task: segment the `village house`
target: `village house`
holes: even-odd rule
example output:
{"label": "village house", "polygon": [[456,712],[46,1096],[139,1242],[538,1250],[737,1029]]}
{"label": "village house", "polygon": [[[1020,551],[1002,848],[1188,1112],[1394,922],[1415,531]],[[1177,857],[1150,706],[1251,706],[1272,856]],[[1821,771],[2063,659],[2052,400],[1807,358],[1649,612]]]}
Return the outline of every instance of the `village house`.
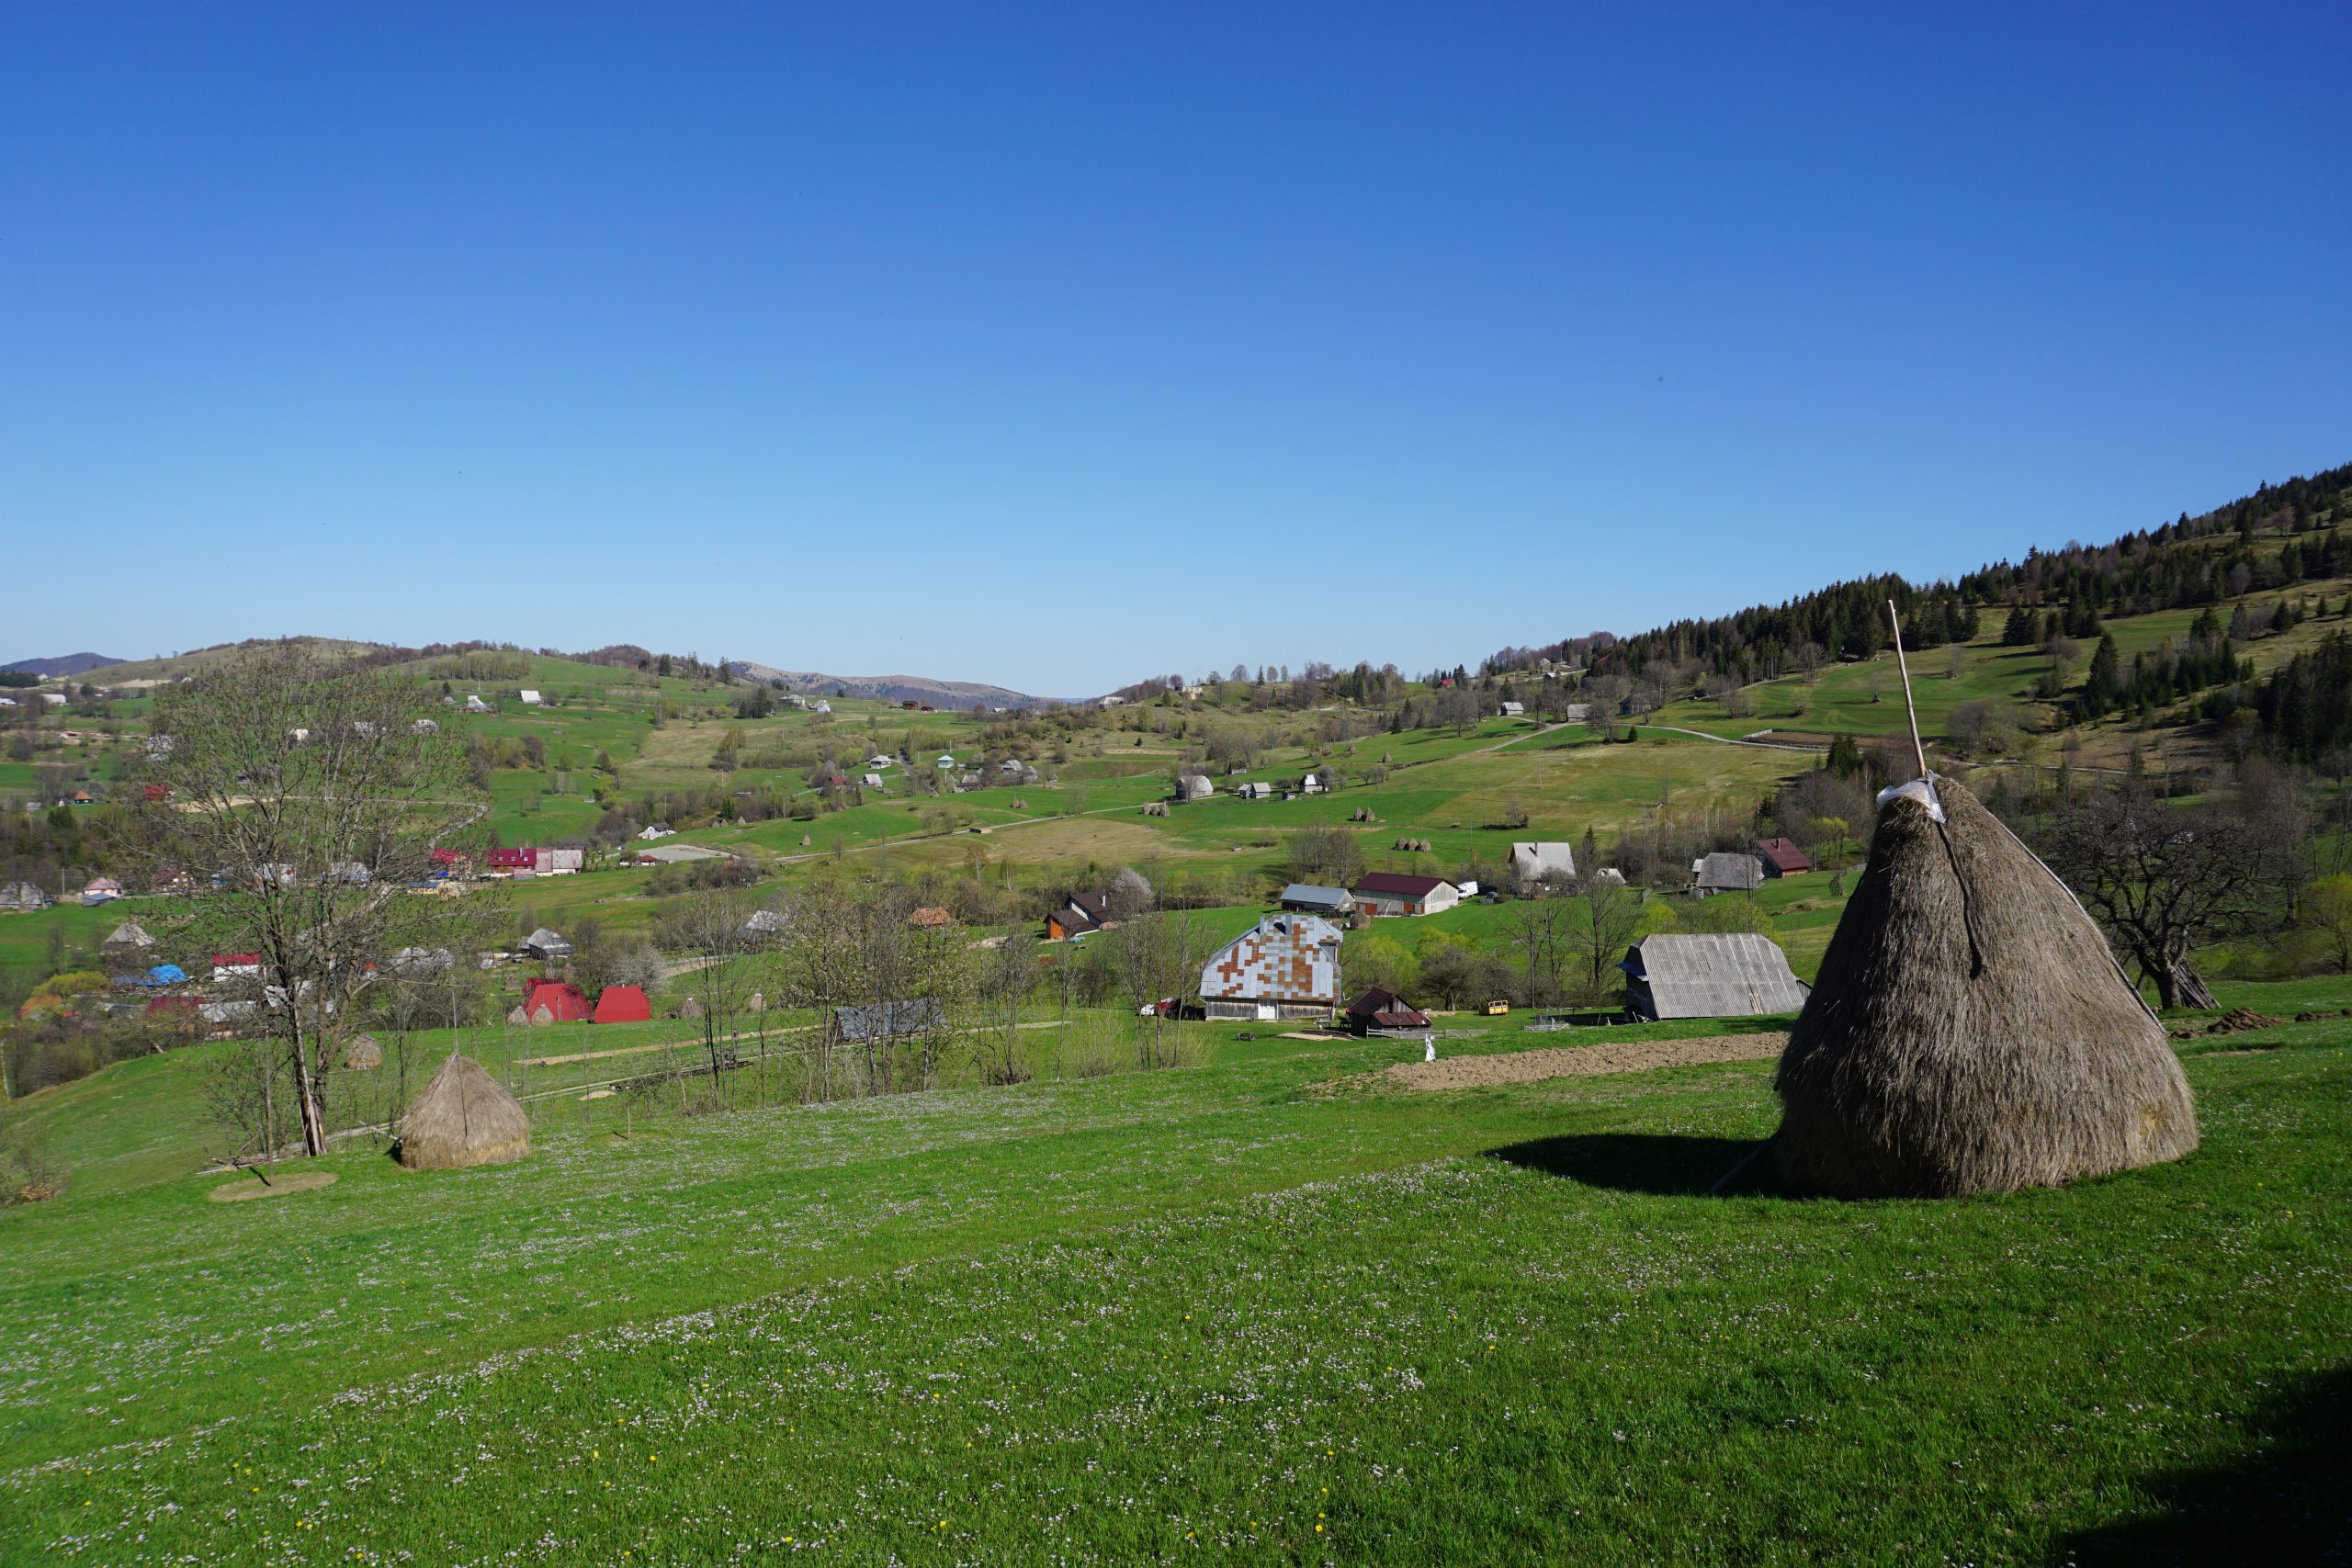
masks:
{"label": "village house", "polygon": [[1207,1018],[1272,1021],[1285,1018],[1327,1017],[1336,1009],[1340,994],[1341,931],[1330,922],[1315,916],[1288,912],[1265,918],[1211,956],[1201,972],[1200,993]]}
{"label": "village house", "polygon": [[1758,932],[1651,935],[1631,947],[1619,967],[1627,975],[1627,1011],[1643,1021],[1755,1016],[1795,1012],[1804,1007],[1807,990],[1790,967],[1785,953],[1769,937]]}
{"label": "village house", "polygon": [[1294,883],[1285,886],[1280,894],[1279,904],[1281,908],[1334,919],[1343,919],[1354,913],[1355,900],[1347,890],[1340,887]]}
{"label": "village house", "polygon": [[1046,941],[1063,941],[1102,929],[1111,923],[1107,892],[1072,894],[1046,917]]}
{"label": "village house", "polygon": [[1498,716],[1505,718],[1520,718],[1525,716],[1525,704],[1516,701],[1503,701],[1498,706]]}
{"label": "village house", "polygon": [[1522,841],[1510,844],[1508,859],[1509,871],[1513,880],[1522,885],[1537,883],[1551,879],[1573,884],[1576,874],[1572,846],[1566,841]]}
{"label": "village house", "polygon": [[119,960],[134,957],[153,950],[157,944],[155,939],[136,922],[125,920],[116,927],[102,942],[102,952],[111,959]]}
{"label": "village house", "polygon": [[123,885],[112,877],[101,875],[91,880],[82,891],[82,900],[85,907],[95,907],[122,897],[124,892]]}
{"label": "village house", "polygon": [[1178,777],[1175,784],[1175,799],[1183,802],[1194,802],[1212,798],[1214,795],[1214,784],[1207,776],[1198,773],[1185,773]]}
{"label": "village house", "polygon": [[1794,841],[1783,836],[1758,840],[1755,847],[1766,878],[1772,878],[1805,874],[1813,869],[1810,860]]}
{"label": "village house", "polygon": [[1753,891],[1761,886],[1765,874],[1762,861],[1755,854],[1738,852],[1715,852],[1693,863],[1693,886],[1701,897],[1724,892]]}
{"label": "village house", "polygon": [[477,714],[492,712],[492,705],[488,704],[478,694],[469,694],[466,699],[464,705],[465,711]]}
{"label": "village house", "polygon": [[642,987],[635,985],[614,985],[605,987],[597,998],[592,1020],[596,1024],[650,1021],[651,1016],[649,999]]}
{"label": "village house", "polygon": [[1391,1032],[1420,1032],[1430,1028],[1430,1017],[1393,992],[1380,987],[1370,987],[1354,999],[1348,1008],[1346,1017],[1351,1034],[1364,1036]]}
{"label": "village house", "polygon": [[521,951],[528,957],[544,962],[572,956],[575,951],[572,945],[550,928],[539,927],[529,934],[520,944]]}
{"label": "village house", "polygon": [[1419,916],[1437,913],[1458,905],[1462,895],[1457,887],[1442,878],[1396,873],[1369,873],[1359,878],[1351,890],[1359,907],[1372,917]]}
{"label": "village house", "polygon": [[213,953],[210,963],[211,980],[217,984],[237,979],[259,978],[262,972],[262,956],[256,952]]}
{"label": "village house", "polygon": [[640,841],[654,841],[673,836],[675,830],[664,823],[650,823],[634,836]]}
{"label": "village house", "polygon": [[518,693],[519,701],[526,705],[542,705],[542,694],[537,689],[521,689]]}
{"label": "village house", "polygon": [[521,1009],[527,1021],[535,1025],[593,1021],[593,1011],[582,990],[576,984],[554,978],[532,977],[524,980],[525,995]]}
{"label": "village house", "polygon": [[1267,782],[1251,783],[1244,783],[1236,786],[1235,795],[1240,798],[1253,800],[1272,799],[1276,792],[1273,784]]}

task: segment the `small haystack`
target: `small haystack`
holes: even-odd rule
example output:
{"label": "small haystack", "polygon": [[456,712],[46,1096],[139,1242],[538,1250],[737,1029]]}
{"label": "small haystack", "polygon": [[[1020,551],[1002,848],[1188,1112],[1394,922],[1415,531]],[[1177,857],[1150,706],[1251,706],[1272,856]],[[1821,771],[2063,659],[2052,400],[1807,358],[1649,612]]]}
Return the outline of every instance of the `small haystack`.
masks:
{"label": "small haystack", "polygon": [[678,1017],[684,1020],[698,1020],[704,1017],[704,1010],[697,1000],[691,996],[685,998],[679,1010]]}
{"label": "small haystack", "polygon": [[536,1027],[550,1027],[557,1021],[554,1012],[548,1005],[543,1003],[530,1014],[530,1023]]}
{"label": "small haystack", "polygon": [[369,1034],[360,1033],[346,1043],[341,1063],[347,1071],[368,1071],[379,1068],[384,1059],[384,1054],[380,1046]]}
{"label": "small haystack", "polygon": [[410,1107],[403,1121],[398,1154],[401,1164],[412,1169],[447,1169],[510,1162],[528,1154],[528,1122],[517,1100],[475,1060],[453,1052]]}
{"label": "small haystack", "polygon": [[506,1023],[511,1027],[530,1027],[531,1019],[523,1007],[519,1004],[510,1010],[506,1017]]}
{"label": "small haystack", "polygon": [[746,1009],[751,1013],[760,1013],[765,1010],[763,993],[755,990],[747,1000]]}
{"label": "small haystack", "polygon": [[1783,1179],[1794,1188],[1845,1196],[1945,1196],[2047,1186],[2177,1158],[2198,1146],[2191,1094],[2161,1025],[2120,974],[2105,938],[2068,889],[1962,786],[1935,779],[1941,822],[1917,784],[1889,799],[1881,811],[1867,866],[1841,919],[1781,1063],[1776,1085],[1785,1109],[1775,1148]]}

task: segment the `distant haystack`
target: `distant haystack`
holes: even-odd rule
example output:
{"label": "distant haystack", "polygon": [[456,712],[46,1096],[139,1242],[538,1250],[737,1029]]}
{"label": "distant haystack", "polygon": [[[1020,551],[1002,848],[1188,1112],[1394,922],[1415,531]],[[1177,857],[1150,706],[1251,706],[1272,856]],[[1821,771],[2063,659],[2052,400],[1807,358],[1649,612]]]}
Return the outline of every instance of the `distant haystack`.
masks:
{"label": "distant haystack", "polygon": [[506,1017],[506,1023],[512,1027],[529,1027],[532,1021],[529,1015],[522,1006],[518,1004],[510,1010]]}
{"label": "distant haystack", "polygon": [[342,1064],[345,1069],[353,1071],[368,1071],[376,1069],[382,1065],[384,1055],[380,1046],[370,1034],[363,1033],[353,1038],[346,1045],[343,1055]]}
{"label": "distant haystack", "polygon": [[1776,1084],[1785,1109],[1775,1148],[1783,1176],[1794,1187],[1845,1196],[1954,1195],[2051,1185],[2177,1158],[2198,1146],[2191,1094],[2162,1027],[2120,974],[2104,937],[2068,890],[1961,786],[1934,780],[1942,822],[1923,798],[1898,794],[1881,811],[1866,870],[1842,916],[1781,1061]]}
{"label": "distant haystack", "polygon": [[684,1020],[700,1020],[704,1015],[704,1010],[697,1000],[691,996],[685,998],[679,1010],[678,1016]]}
{"label": "distant haystack", "polygon": [[453,1053],[411,1105],[402,1122],[399,1161],[412,1169],[448,1169],[514,1161],[528,1154],[528,1124],[525,1112],[514,1098],[471,1058]]}

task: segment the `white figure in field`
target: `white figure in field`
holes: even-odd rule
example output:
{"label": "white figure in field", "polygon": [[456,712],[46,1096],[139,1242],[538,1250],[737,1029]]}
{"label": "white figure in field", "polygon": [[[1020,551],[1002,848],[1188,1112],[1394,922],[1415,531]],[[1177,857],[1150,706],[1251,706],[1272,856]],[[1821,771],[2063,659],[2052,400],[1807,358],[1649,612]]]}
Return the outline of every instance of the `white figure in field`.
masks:
{"label": "white figure in field", "polygon": [[1424,1062],[1434,1062],[1437,1058],[1434,1042],[1434,1034],[1425,1035],[1425,1048]]}

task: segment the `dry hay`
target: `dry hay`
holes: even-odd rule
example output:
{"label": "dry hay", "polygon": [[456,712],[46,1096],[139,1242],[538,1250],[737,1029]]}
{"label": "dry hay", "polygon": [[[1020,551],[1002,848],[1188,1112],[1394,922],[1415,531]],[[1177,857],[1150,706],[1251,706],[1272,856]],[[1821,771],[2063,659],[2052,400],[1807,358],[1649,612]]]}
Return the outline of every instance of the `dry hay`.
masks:
{"label": "dry hay", "polygon": [[1789,1037],[1775,1031],[1745,1034],[1628,1041],[1601,1040],[1588,1045],[1399,1062],[1371,1077],[1379,1084],[1419,1091],[1441,1090],[1525,1083],[1562,1077],[1635,1072],[1681,1066],[1770,1059],[1781,1054]]}
{"label": "dry hay", "polygon": [[693,997],[687,997],[679,1010],[678,1016],[683,1020],[700,1020],[704,1015],[704,1010],[698,1001]]}
{"label": "dry hay", "polygon": [[453,1052],[409,1108],[402,1122],[399,1152],[400,1163],[413,1169],[447,1169],[507,1162],[524,1157],[529,1150],[527,1117],[515,1099],[473,1059]]}
{"label": "dry hay", "polygon": [[349,1071],[370,1071],[381,1066],[385,1053],[370,1034],[362,1033],[353,1038],[346,1045],[342,1057],[342,1066]]}
{"label": "dry hay", "polygon": [[266,1181],[259,1178],[223,1184],[211,1190],[207,1195],[209,1201],[227,1203],[270,1198],[317,1189],[334,1183],[338,1179],[335,1173],[314,1169],[291,1173]]}
{"label": "dry hay", "polygon": [[506,1016],[506,1023],[512,1027],[529,1027],[531,1021],[522,1005],[516,1004]]}
{"label": "dry hay", "polygon": [[529,1021],[535,1027],[550,1027],[557,1021],[550,1007],[547,1003],[543,1003],[531,1013]]}
{"label": "dry hay", "polygon": [[1882,808],[1867,866],[1832,938],[1776,1077],[1785,1116],[1774,1142],[1782,1177],[1792,1188],[1846,1196],[1944,1196],[2046,1186],[2177,1158],[2198,1146],[2190,1091],[2161,1025],[2120,973],[2104,937],[2068,890],[1959,784],[1936,781],[1947,821],[1939,824],[1921,802],[1899,795]]}
{"label": "dry hay", "polygon": [[750,997],[746,1004],[746,1010],[752,1013],[760,1013],[765,1010],[763,993],[755,990]]}

